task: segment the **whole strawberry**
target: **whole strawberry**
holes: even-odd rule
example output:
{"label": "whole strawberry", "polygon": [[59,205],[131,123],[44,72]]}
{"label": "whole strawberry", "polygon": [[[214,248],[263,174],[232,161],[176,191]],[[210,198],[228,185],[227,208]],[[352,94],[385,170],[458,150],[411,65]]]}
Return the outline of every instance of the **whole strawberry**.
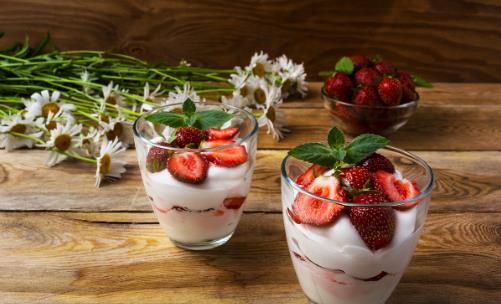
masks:
{"label": "whole strawberry", "polygon": [[369,58],[365,56],[361,55],[352,55],[350,57],[354,65],[354,67],[355,71],[359,70],[364,67],[368,66],[370,63]]}
{"label": "whole strawberry", "polygon": [[363,160],[358,163],[358,165],[359,165],[374,173],[380,170],[381,170],[385,171],[389,173],[394,173],[395,169],[391,161],[387,158],[377,153],[374,153],[369,156]]}
{"label": "whole strawberry", "polygon": [[382,60],[373,65],[373,68],[382,75],[390,75],[396,73],[396,68],[390,63],[386,61],[382,61]]}
{"label": "whole strawberry", "polygon": [[381,79],[381,74],[374,69],[370,68],[366,67],[368,68],[363,68],[355,73],[355,82],[357,85],[368,86],[377,86]]}
{"label": "whole strawberry", "polygon": [[172,146],[182,148],[199,148],[200,142],[206,138],[206,132],[193,127],[181,127],[176,130],[176,137],[171,143]]}
{"label": "whole strawberry", "polygon": [[375,87],[370,86],[364,87],[363,87],[354,92],[352,102],[357,105],[371,106],[375,106],[380,104],[380,99],[377,91]]}
{"label": "whole strawberry", "polygon": [[378,84],[378,92],[381,99],[386,105],[396,105],[400,104],[402,97],[402,87],[401,83],[398,79],[386,77]]}
{"label": "whole strawberry", "polygon": [[353,189],[360,190],[364,188],[371,187],[373,183],[372,180],[372,174],[366,168],[359,166],[350,167],[341,169],[341,176],[344,184],[349,186]]}
{"label": "whole strawberry", "polygon": [[[386,247],[392,241],[395,230],[395,215],[393,209],[390,207],[351,207],[349,211],[349,217],[351,222],[366,245],[372,250],[377,250]],[[368,193],[354,196],[351,202],[358,204],[367,204],[365,205],[385,203],[386,199],[383,195],[379,194]]]}
{"label": "whole strawberry", "polygon": [[[159,147],[154,146],[149,149],[146,159],[146,169],[150,172],[154,173],[166,169],[166,163],[170,153],[169,150],[160,148],[161,147]],[[163,146],[168,146],[168,144],[164,142],[163,142],[159,144]]]}
{"label": "whole strawberry", "polygon": [[417,100],[417,94],[415,88],[415,84],[411,76],[408,72],[403,71],[399,71],[398,73],[399,79],[402,85],[402,103],[404,103]]}
{"label": "whole strawberry", "polygon": [[325,83],[325,88],[329,97],[342,101],[347,102],[351,101],[352,90],[353,84],[350,78],[347,74],[338,71],[335,75],[327,79]]}

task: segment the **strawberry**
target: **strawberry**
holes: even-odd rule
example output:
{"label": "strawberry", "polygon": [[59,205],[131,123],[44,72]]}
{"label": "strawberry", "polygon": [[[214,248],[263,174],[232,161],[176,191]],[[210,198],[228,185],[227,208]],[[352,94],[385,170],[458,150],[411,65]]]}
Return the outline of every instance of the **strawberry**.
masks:
{"label": "strawberry", "polygon": [[182,152],[180,153],[175,153],[171,156],[169,158],[167,162],[167,168],[173,177],[180,181],[188,183],[197,184],[202,183],[206,179],[208,168],[208,162],[203,156],[198,153],[192,152]]}
{"label": "strawberry", "polygon": [[181,127],[176,130],[176,135],[175,139],[171,143],[171,145],[176,147],[183,148],[187,147],[192,148],[198,148],[201,141],[205,139],[206,135],[204,131],[198,129],[193,127]]}
{"label": "strawberry", "polygon": [[351,166],[353,167],[343,168],[341,170],[342,173],[341,176],[345,185],[347,185],[354,189],[359,190],[372,186],[372,174],[366,168],[359,166]]}
{"label": "strawberry", "polygon": [[403,71],[399,71],[398,73],[400,82],[401,82],[402,86],[402,103],[413,101],[417,100],[418,96],[415,90],[415,84],[411,76],[408,72]]}
{"label": "strawberry", "polygon": [[[390,207],[351,207],[349,211],[349,217],[351,222],[359,234],[366,245],[372,250],[377,250],[386,246],[390,243],[393,237],[395,229],[395,217],[393,209]],[[378,204],[383,203],[386,201],[385,197],[381,194],[368,193],[354,196],[353,199],[353,203],[362,204]]]}
{"label": "strawberry", "polygon": [[372,68],[366,67],[368,68],[363,68],[355,73],[355,82],[357,85],[368,86],[377,86],[381,79],[381,74],[374,69]]}
{"label": "strawberry", "polygon": [[[146,169],[150,172],[155,173],[153,172],[158,172],[166,168],[166,163],[169,156],[170,152],[169,150],[160,148],[155,146],[152,146],[149,150],[146,159]],[[160,145],[164,146],[168,146],[168,144],[164,142],[161,142]]]}
{"label": "strawberry", "polygon": [[[408,181],[406,180],[402,181],[397,179],[394,175],[389,173],[381,170],[376,172],[374,176],[375,184],[376,189],[385,195],[390,201],[394,202],[409,199],[416,196],[420,194],[420,192],[415,182]],[[417,200],[395,207],[396,209],[400,210],[404,210],[410,208],[420,202]]]}
{"label": "strawberry", "polygon": [[367,57],[363,55],[352,55],[350,57],[354,65],[354,67],[355,71],[359,70],[369,65],[370,62],[368,57]]}
{"label": "strawberry", "polygon": [[335,75],[327,79],[325,83],[325,88],[329,97],[334,98],[341,101],[349,102],[351,97],[353,84],[350,78],[347,74],[338,71]]}
{"label": "strawberry", "polygon": [[289,208],[287,208],[287,212],[290,219],[297,224],[301,224],[301,222],[298,216]]}
{"label": "strawberry", "polygon": [[352,101],[354,104],[368,106],[373,106],[380,105],[381,103],[378,93],[375,87],[370,86],[366,86],[359,89],[354,93]]}
{"label": "strawberry", "polygon": [[240,165],[244,163],[248,160],[248,154],[245,146],[241,145],[236,145],[230,147],[204,153],[208,160],[212,163],[218,166],[225,167],[232,167]]}
{"label": "strawberry", "polygon": [[234,141],[232,140],[228,140],[220,139],[218,140],[202,141],[200,144],[200,148],[202,149],[206,149],[213,148],[234,143]]}
{"label": "strawberry", "polygon": [[[301,223],[319,226],[327,225],[337,219],[341,214],[345,206],[324,201],[303,193],[299,193],[296,197],[292,205],[292,211]],[[337,178],[333,176],[319,176],[311,183],[306,188],[307,191],[326,198],[341,201],[346,201],[347,196],[341,184]]]}
{"label": "strawberry", "polygon": [[393,165],[389,159],[379,154],[375,153],[374,153],[369,156],[363,160],[358,163],[358,165],[362,165],[361,166],[366,168],[371,172],[375,172],[381,170],[391,173],[395,173],[395,169]]}
{"label": "strawberry", "polygon": [[238,209],[242,206],[245,201],[246,197],[230,197],[225,199],[224,198],[223,204],[226,208],[231,209]]}
{"label": "strawberry", "polygon": [[373,68],[382,75],[386,75],[390,74],[391,75],[395,73],[396,72],[396,68],[390,63],[385,61],[379,61],[373,65]]}
{"label": "strawberry", "polygon": [[317,164],[314,164],[308,168],[304,173],[297,178],[296,183],[301,186],[307,186],[317,177],[321,175],[325,172],[326,172],[328,168],[321,166]]}
{"label": "strawberry", "polygon": [[221,129],[209,128],[207,131],[209,140],[228,139],[232,138],[239,132],[239,128],[229,128]]}
{"label": "strawberry", "polygon": [[385,77],[378,85],[378,92],[381,99],[386,105],[396,105],[400,104],[402,96],[402,86],[399,80],[394,78]]}

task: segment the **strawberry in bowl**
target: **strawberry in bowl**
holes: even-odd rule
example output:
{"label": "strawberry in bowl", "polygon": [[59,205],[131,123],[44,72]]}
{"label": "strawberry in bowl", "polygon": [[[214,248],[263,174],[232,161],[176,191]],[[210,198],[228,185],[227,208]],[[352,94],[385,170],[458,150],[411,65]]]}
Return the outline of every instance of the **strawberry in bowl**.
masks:
{"label": "strawberry in bowl", "polygon": [[423,228],[434,182],[432,169],[419,157],[388,145],[389,141],[380,135],[363,134],[354,138],[350,143],[345,143],[344,136],[339,129],[334,128],[329,132],[327,143],[306,143],[292,149],[282,163],[282,199],[284,223],[289,250],[299,283],[310,302],[319,304],[336,303],[384,303],[397,285],[411,258]]}
{"label": "strawberry in bowl", "polygon": [[431,87],[430,83],[419,77],[397,68],[392,64],[379,58],[371,58],[359,55],[348,57],[342,57],[337,63],[334,71],[320,72],[322,76],[327,76],[322,89],[322,96],[324,100],[324,105],[331,115],[336,126],[340,127],[343,131],[353,136],[364,133],[389,134],[401,128],[416,111],[420,97],[416,91],[416,86]]}
{"label": "strawberry in bowl", "polygon": [[226,243],[231,237],[237,226],[243,211],[243,207],[250,188],[255,161],[257,134],[257,123],[254,117],[246,111],[217,103],[194,103],[188,99],[183,103],[170,105],[145,114],[136,121],[133,128],[137,155],[145,190],[150,199],[153,211],[172,242],[178,247],[195,250],[211,249]]}

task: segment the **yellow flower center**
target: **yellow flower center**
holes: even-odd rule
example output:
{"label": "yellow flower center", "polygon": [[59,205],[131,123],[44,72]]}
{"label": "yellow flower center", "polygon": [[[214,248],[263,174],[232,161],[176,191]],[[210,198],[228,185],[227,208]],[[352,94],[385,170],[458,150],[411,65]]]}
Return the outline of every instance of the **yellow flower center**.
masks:
{"label": "yellow flower center", "polygon": [[240,90],[240,92],[241,96],[245,97],[249,94],[249,90],[248,90],[247,86],[243,86]]}
{"label": "yellow flower center", "polygon": [[18,124],[14,125],[11,129],[10,132],[13,132],[23,134],[25,133],[27,128],[26,127],[24,124]]}
{"label": "yellow flower center", "polygon": [[111,95],[109,96],[108,96],[105,102],[109,104],[115,105],[117,102],[116,98],[114,97],[116,96]]}
{"label": "yellow flower center", "polygon": [[52,120],[53,121],[51,121],[48,123],[46,125],[47,130],[50,130],[48,131],[55,129],[57,127],[57,123],[56,122]]}
{"label": "yellow flower center", "polygon": [[102,122],[109,123],[109,116],[105,115],[107,114],[101,113],[100,115],[100,119]]}
{"label": "yellow flower center", "polygon": [[110,140],[112,140],[116,138],[121,136],[123,133],[123,125],[120,123],[115,123],[113,130],[106,132],[106,137]]}
{"label": "yellow flower center", "polygon": [[46,104],[42,107],[42,115],[46,118],[48,117],[49,113],[51,113],[56,114],[60,109],[60,107],[55,103],[51,102]]}
{"label": "yellow flower center", "polygon": [[59,150],[61,151],[65,151],[69,149],[71,145],[72,140],[70,136],[67,134],[62,134],[58,136],[57,136],[54,142],[55,147]]}
{"label": "yellow flower center", "polygon": [[257,88],[254,93],[254,97],[255,101],[259,104],[261,104],[265,103],[266,99],[266,95],[263,89],[259,88]]}
{"label": "yellow flower center", "polygon": [[267,112],[266,115],[266,116],[271,122],[275,122],[276,117],[276,113],[274,107],[270,107]]}
{"label": "yellow flower center", "polygon": [[290,79],[287,79],[282,85],[281,90],[282,94],[288,93],[290,91],[291,87],[291,83]]}
{"label": "yellow flower center", "polygon": [[265,68],[263,64],[258,62],[252,70],[252,73],[257,76],[259,77],[263,77],[265,74]]}
{"label": "yellow flower center", "polygon": [[101,175],[105,175],[109,174],[110,170],[111,162],[111,157],[108,155],[110,154],[106,154],[102,156],[99,161],[100,166],[99,169],[99,174]]}

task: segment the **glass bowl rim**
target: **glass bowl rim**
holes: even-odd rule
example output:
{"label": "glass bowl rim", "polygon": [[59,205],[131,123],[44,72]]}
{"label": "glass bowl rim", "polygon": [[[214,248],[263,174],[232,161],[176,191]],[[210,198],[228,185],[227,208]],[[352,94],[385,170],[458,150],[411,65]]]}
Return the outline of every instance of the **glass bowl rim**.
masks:
{"label": "glass bowl rim", "polygon": [[327,99],[327,101],[334,102],[347,106],[354,108],[360,108],[381,109],[398,109],[413,108],[417,107],[419,103],[420,97],[419,93],[416,92],[417,96],[416,100],[401,104],[393,106],[381,105],[375,106],[363,105],[359,105],[351,103],[338,100],[334,98],[328,96],[325,90],[325,86],[322,86],[321,91],[322,98]]}
{"label": "glass bowl rim", "polygon": [[293,156],[288,155],[282,160],[281,167],[281,176],[295,189],[304,194],[329,203],[333,203],[349,207],[367,207],[371,208],[378,207],[396,207],[411,202],[418,201],[428,196],[434,188],[435,180],[435,176],[431,167],[423,159],[416,155],[407,151],[391,146],[387,146],[379,150],[388,150],[411,158],[424,167],[427,176],[429,176],[429,181],[425,188],[417,196],[407,199],[394,202],[387,202],[379,204],[360,204],[340,201],[327,198],[317,195],[306,190],[298,184],[287,175],[286,168],[287,161]]}
{"label": "glass bowl rim", "polygon": [[212,148],[193,149],[189,148],[181,148],[165,146],[161,145],[150,140],[143,136],[142,132],[138,131],[138,125],[140,120],[145,121],[145,117],[153,113],[160,112],[164,109],[175,106],[182,106],[183,102],[174,103],[162,106],[157,108],[152,111],[141,114],[134,122],[132,127],[134,136],[138,138],[142,141],[148,145],[167,150],[189,152],[197,152],[212,151],[219,150],[238,145],[244,142],[248,139],[257,134],[259,128],[258,123],[256,119],[253,114],[246,110],[230,105],[223,104],[219,102],[208,100],[210,101],[193,102],[197,105],[211,105],[218,106],[229,109],[235,110],[244,114],[251,120],[253,126],[251,131],[245,136],[238,139],[233,143]]}

